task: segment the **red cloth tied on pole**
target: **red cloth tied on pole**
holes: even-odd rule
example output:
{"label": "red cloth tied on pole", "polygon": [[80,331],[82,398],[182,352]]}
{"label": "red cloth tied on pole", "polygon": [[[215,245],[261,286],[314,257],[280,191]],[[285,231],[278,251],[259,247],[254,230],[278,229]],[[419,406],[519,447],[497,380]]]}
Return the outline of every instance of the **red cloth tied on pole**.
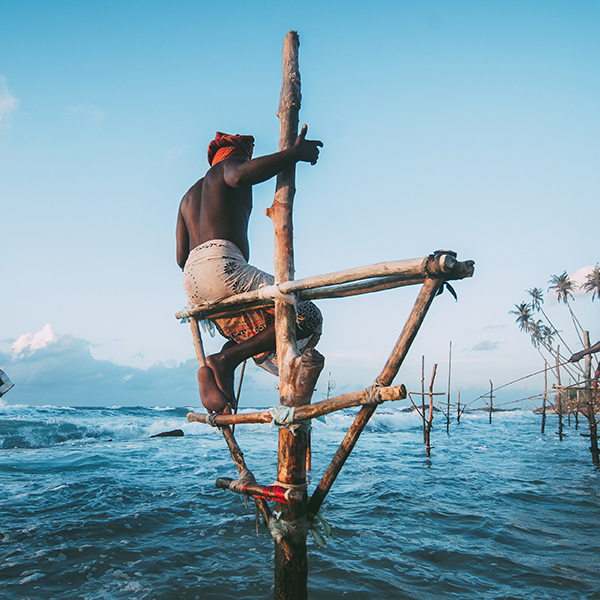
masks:
{"label": "red cloth tied on pole", "polygon": [[230,135],[219,132],[217,132],[214,140],[209,143],[208,150],[208,161],[211,166],[231,156],[240,156],[250,159],[253,153],[254,141],[254,137],[249,135]]}
{"label": "red cloth tied on pole", "polygon": [[286,489],[279,486],[268,486],[264,489],[262,494],[252,494],[253,497],[258,498],[263,498],[269,500],[273,500],[280,503],[291,504],[294,502],[285,497]]}

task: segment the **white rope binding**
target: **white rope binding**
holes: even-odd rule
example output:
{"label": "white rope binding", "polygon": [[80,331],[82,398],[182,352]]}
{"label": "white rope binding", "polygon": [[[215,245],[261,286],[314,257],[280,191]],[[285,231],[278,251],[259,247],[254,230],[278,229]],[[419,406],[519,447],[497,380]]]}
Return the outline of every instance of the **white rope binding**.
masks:
{"label": "white rope binding", "polygon": [[278,283],[270,286],[264,285],[259,286],[258,293],[260,299],[268,299],[279,300],[284,302],[288,304],[295,305],[297,302],[297,296],[293,293],[286,294],[280,291]]}

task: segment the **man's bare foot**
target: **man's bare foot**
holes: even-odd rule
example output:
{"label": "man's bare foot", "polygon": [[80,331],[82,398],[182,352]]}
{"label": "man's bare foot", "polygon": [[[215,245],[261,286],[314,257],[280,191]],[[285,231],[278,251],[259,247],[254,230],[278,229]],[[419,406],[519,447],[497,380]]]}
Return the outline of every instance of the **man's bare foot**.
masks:
{"label": "man's bare foot", "polygon": [[198,371],[198,379],[200,395],[202,403],[207,410],[211,412],[231,414],[231,411],[227,397],[222,392],[217,384],[213,371],[209,367],[203,366]]}
{"label": "man's bare foot", "polygon": [[232,406],[235,402],[234,383],[234,373],[235,365],[233,368],[230,362],[226,360],[223,352],[211,355],[206,358],[206,364],[212,371],[217,385],[227,400]]}

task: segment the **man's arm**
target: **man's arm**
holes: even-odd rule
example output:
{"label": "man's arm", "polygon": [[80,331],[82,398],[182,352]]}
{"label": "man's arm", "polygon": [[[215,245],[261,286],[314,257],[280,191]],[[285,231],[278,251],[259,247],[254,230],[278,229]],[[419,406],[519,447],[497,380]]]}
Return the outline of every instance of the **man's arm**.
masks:
{"label": "man's arm", "polygon": [[590,347],[572,355],[568,362],[578,362],[582,358],[587,355],[595,353],[600,351],[600,341],[594,345]]}
{"label": "man's arm", "polygon": [[233,188],[248,187],[266,181],[291,166],[298,162],[310,162],[313,166],[317,162],[319,154],[319,147],[323,146],[322,142],[315,140],[305,140],[308,126],[304,125],[295,143],[291,148],[269,155],[246,161],[229,161],[223,165],[223,177],[226,184]]}
{"label": "man's arm", "polygon": [[189,234],[182,212],[180,203],[178,214],[176,231],[177,247],[177,262],[181,269],[183,270],[189,254]]}

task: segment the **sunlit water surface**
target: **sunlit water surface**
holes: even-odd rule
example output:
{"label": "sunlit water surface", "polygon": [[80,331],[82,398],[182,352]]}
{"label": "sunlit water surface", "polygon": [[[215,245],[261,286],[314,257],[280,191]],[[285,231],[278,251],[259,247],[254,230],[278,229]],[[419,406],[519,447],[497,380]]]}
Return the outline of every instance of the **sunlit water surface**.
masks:
{"label": "sunlit water surface", "polygon": [[[600,599],[599,555],[600,480],[587,448],[588,442],[571,426],[564,441],[557,440],[554,416],[542,437],[539,417],[527,412],[498,413],[491,426],[485,413],[468,414],[447,433],[442,417],[436,417],[431,460],[426,458],[418,416],[387,406],[379,408],[325,502],[326,516],[334,531],[325,549],[309,540],[309,596],[311,600],[354,599]],[[262,525],[257,537],[253,507],[245,508],[242,497],[214,488],[216,477],[237,475],[221,435],[209,426],[186,423],[187,409],[15,407],[0,405],[0,597],[8,600],[123,599],[264,599],[272,596],[273,541]],[[239,426],[235,434],[258,481],[268,485],[275,477],[277,433],[266,426]],[[354,417],[351,410],[314,423],[312,491]],[[185,430],[185,437],[149,439],[149,435],[176,428]]]}

